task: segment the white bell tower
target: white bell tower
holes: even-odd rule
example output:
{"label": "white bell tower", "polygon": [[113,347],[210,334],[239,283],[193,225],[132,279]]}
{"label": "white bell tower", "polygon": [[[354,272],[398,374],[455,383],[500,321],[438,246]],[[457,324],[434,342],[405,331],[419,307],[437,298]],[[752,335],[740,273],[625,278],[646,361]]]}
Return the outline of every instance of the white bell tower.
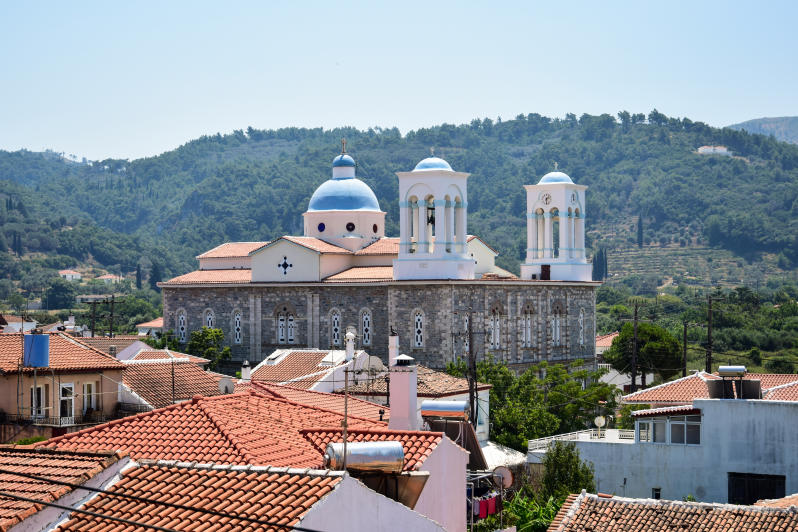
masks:
{"label": "white bell tower", "polygon": [[592,264],[587,263],[585,249],[585,191],[587,186],[574,184],[570,177],[563,172],[555,171],[543,176],[537,185],[524,185],[527,192],[527,250],[525,263],[521,264],[521,279],[528,279],[576,281],[592,281]]}
{"label": "white bell tower", "polygon": [[467,183],[468,173],[454,171],[446,161],[433,156],[420,161],[412,172],[396,172],[399,179],[400,238],[398,258],[393,261],[394,278],[398,280],[415,279],[473,279],[475,261],[469,256],[467,244]]}

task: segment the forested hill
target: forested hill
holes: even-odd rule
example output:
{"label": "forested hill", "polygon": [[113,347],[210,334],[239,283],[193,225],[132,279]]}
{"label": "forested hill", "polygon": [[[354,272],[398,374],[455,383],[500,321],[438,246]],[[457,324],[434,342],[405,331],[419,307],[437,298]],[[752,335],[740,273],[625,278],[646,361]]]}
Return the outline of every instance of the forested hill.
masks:
{"label": "forested hill", "polygon": [[737,130],[744,130],[753,133],[767,135],[772,135],[778,140],[798,144],[798,117],[769,117],[750,120],[738,124],[730,125],[729,128]]}
{"label": "forested hill", "polygon": [[[22,246],[21,253],[35,251],[96,260],[131,272],[141,260],[163,261],[166,276],[195,268],[194,255],[227,240],[262,240],[302,231],[302,214],[314,189],[330,176],[330,165],[344,136],[358,165],[358,176],[373,188],[387,214],[387,234],[398,235],[396,171],[409,170],[433,148],[457,170],[469,172],[469,231],[484,237],[501,252],[500,264],[516,272],[525,247],[524,184],[534,183],[556,163],[578,183],[588,185],[588,244],[613,249],[637,246],[635,225],[642,214],[645,229],[641,245],[683,248],[719,246],[748,257],[764,252],[777,254],[784,269],[798,263],[798,147],[765,136],[668,117],[655,111],[647,115],[625,113],[551,119],[533,113],[507,121],[485,119],[458,126],[446,124],[401,135],[397,129],[323,129],[238,130],[231,134],[202,137],[160,156],[129,161],[109,160],[80,165],[46,153],[0,151],[0,221],[0,248]],[[695,148],[704,145],[727,145],[734,157],[698,155]],[[36,221],[39,238],[23,238],[21,244],[9,234]],[[75,230],[82,231],[80,239],[68,236]],[[22,202],[27,218],[20,214],[18,205]]]}

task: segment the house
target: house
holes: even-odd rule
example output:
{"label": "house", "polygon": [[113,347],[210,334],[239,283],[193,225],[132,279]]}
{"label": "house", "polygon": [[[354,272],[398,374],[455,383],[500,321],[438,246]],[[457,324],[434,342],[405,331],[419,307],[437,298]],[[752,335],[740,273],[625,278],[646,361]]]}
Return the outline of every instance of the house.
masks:
{"label": "house", "polygon": [[[668,395],[666,385],[626,396],[624,400],[640,400],[645,392],[651,392],[647,399],[657,399],[659,405],[668,400],[671,405],[634,411],[635,429],[626,431],[613,429],[584,431],[529,442],[528,462],[536,464],[545,453],[548,442],[554,439],[573,440],[583,459],[594,464],[597,490],[633,497],[680,499],[690,495],[701,501],[740,504],[751,504],[760,499],[779,498],[798,490],[798,376],[758,375],[747,373],[741,378],[697,375],[671,382]],[[773,386],[774,382],[785,381],[792,381]]]}
{"label": "house", "polygon": [[83,337],[79,340],[83,343],[112,356],[120,360],[126,360],[132,357],[137,353],[144,349],[152,349],[149,345],[141,341],[143,339],[137,335],[116,335],[112,337],[106,336],[95,336]]}
{"label": "house", "polygon": [[136,325],[138,336],[155,336],[159,335],[163,333],[163,317],[158,317],[153,320],[141,323]]}
{"label": "house", "polygon": [[124,365],[112,357],[93,348],[64,333],[45,333],[41,334],[0,334],[0,411],[4,412],[1,437],[3,442],[39,435],[47,437],[75,429],[83,425],[101,422],[113,414],[117,403],[117,383],[121,381]]}
{"label": "house", "polygon": [[125,361],[132,361],[157,360],[165,362],[173,360],[187,360],[200,367],[203,368],[210,363],[209,359],[175,351],[168,349],[157,349],[147,346],[134,352],[128,356],[131,350],[127,349],[117,355],[117,359]]}
{"label": "house", "polygon": [[603,335],[597,335],[595,338],[595,353],[597,358],[601,359],[601,355],[611,347],[613,340],[619,336],[619,332],[616,331],[611,333]]}
{"label": "house", "polygon": [[170,359],[136,359],[125,361],[125,366],[119,391],[120,411],[127,413],[133,413],[163,407],[180,402],[190,400],[196,395],[215,396],[224,393],[232,393],[234,385],[232,380],[219,378],[215,374],[204,371],[199,365],[187,358],[174,357]]}
{"label": "house", "polygon": [[96,278],[97,280],[102,281],[107,285],[113,284],[121,282],[124,278],[120,276],[112,274],[104,274]]}
{"label": "house", "polygon": [[549,527],[547,532],[580,532],[590,530],[621,530],[625,532],[657,532],[669,530],[720,531],[740,531],[745,530],[763,532],[779,532],[798,529],[798,512],[793,508],[770,508],[758,506],[748,506],[686,502],[678,500],[635,499],[604,494],[591,494],[583,491],[568,497]]}
{"label": "house", "polygon": [[30,319],[25,319],[21,317],[8,314],[0,314],[0,332],[5,333],[11,333],[28,332],[37,327],[37,321]]}
{"label": "house", "polygon": [[705,145],[697,148],[697,153],[701,155],[712,155],[731,156],[732,152],[728,150],[728,148],[724,146],[716,145]]}
{"label": "house", "polygon": [[81,280],[81,274],[74,270],[66,269],[64,270],[59,270],[58,274],[62,278],[71,281],[76,281]]}

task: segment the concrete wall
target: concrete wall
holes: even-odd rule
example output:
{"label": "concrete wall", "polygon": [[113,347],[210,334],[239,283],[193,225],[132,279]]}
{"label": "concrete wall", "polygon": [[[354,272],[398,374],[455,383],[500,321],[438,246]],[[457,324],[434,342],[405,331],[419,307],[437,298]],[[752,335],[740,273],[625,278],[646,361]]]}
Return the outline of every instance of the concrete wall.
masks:
{"label": "concrete wall", "polygon": [[466,526],[466,470],[470,454],[445,436],[418,470],[430,472],[430,477],[425,486],[416,505],[415,510],[441,524],[448,531],[464,531]]}
{"label": "concrete wall", "polygon": [[[252,280],[264,282],[320,281],[319,264],[319,254],[305,247],[286,240],[280,240],[262,249],[251,257],[252,269]],[[277,266],[285,260],[292,266],[285,270]]]}
{"label": "concrete wall", "polygon": [[576,442],[582,458],[594,462],[598,491],[630,497],[652,497],[652,488],[660,488],[662,499],[680,499],[690,493],[700,501],[728,503],[728,473],[749,473],[786,476],[786,494],[798,493],[798,403],[757,400],[729,400],[708,399],[694,401],[694,406],[702,410],[701,445],[638,443],[630,444],[587,441]]}
{"label": "concrete wall", "polygon": [[199,269],[204,270],[235,269],[249,269],[251,266],[251,257],[219,257],[217,258],[203,258],[199,259]]}

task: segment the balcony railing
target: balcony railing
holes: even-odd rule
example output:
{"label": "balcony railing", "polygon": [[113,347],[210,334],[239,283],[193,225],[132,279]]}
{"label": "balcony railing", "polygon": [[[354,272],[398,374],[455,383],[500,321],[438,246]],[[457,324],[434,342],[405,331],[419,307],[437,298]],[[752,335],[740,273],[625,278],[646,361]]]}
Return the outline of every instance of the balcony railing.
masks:
{"label": "balcony railing", "polygon": [[101,423],[108,419],[102,414],[96,412],[88,415],[67,416],[51,417],[25,414],[21,415],[13,414],[0,414],[0,422],[14,424],[30,424],[42,426],[55,426],[60,427],[87,424]]}
{"label": "balcony railing", "polygon": [[528,451],[532,451],[546,449],[554,441],[597,441],[630,443],[634,441],[636,431],[628,429],[589,429],[571,432],[533,440],[530,440],[528,444]]}

